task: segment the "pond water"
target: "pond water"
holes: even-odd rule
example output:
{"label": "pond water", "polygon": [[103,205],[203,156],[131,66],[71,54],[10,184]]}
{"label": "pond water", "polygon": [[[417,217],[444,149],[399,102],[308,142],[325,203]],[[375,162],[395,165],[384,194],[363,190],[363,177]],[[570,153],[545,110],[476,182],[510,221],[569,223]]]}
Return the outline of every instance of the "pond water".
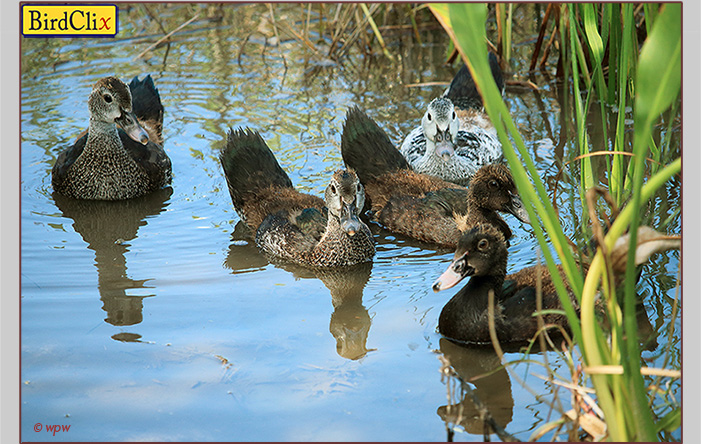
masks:
{"label": "pond water", "polygon": [[[229,127],[247,126],[260,132],[298,189],[321,196],[331,172],[341,167],[340,132],[347,108],[358,104],[380,123],[396,143],[419,122],[424,108],[445,86],[405,87],[415,83],[450,80],[456,69],[443,64],[448,42],[440,29],[422,29],[420,44],[407,32],[386,31],[387,44],[395,60],[353,53],[341,65],[317,58],[296,40],[281,33],[278,47],[265,15],[266,5],[147,5],[120,5],[120,33],[117,39],[26,39],[22,40],[21,115],[21,380],[21,440],[112,441],[284,441],[288,440],[423,441],[455,440],[480,441],[483,431],[466,398],[464,419],[455,427],[455,410],[446,409],[448,388],[441,374],[441,356],[446,356],[464,379],[498,368],[500,362],[492,350],[457,347],[436,333],[438,313],[456,290],[433,294],[431,284],[448,265],[453,253],[405,239],[371,225],[378,251],[373,264],[338,274],[322,274],[295,267],[270,264],[249,242],[232,205],[217,157]],[[78,202],[52,194],[50,171],[58,155],[88,124],[86,99],[95,80],[112,74],[125,80],[152,74],[165,106],[164,140],[173,164],[173,187],[127,202]],[[502,370],[472,384],[501,426],[524,441],[539,426],[557,417],[548,404],[556,398],[569,406],[569,393],[536,377],[546,372],[535,366],[518,365],[512,375]],[[539,93],[510,89],[505,98],[544,177],[554,177],[562,160],[572,158],[573,142],[562,134],[556,84],[542,80]],[[651,344],[643,356],[653,365],[662,366],[668,345],[673,349],[668,367],[680,368],[680,319],[671,341],[667,336],[680,253],[668,251],[645,268],[640,285]],[[510,248],[509,272],[538,262],[536,237],[511,216],[506,217],[515,235]],[[176,34],[172,43],[143,52],[162,35],[149,12],[170,32],[198,12],[201,16]],[[680,186],[670,185],[650,207],[678,207]],[[301,5],[275,5],[276,20],[307,14]],[[70,429],[54,436],[33,430],[36,423],[70,425]],[[554,353],[532,355],[532,359],[548,358],[550,366],[567,374],[566,366]],[[534,23],[515,30],[525,43],[533,38]],[[526,70],[527,60],[515,61],[514,71]],[[667,229],[680,232],[679,217]],[[506,360],[519,359],[520,353],[509,352]],[[513,378],[526,379],[528,390]]]}

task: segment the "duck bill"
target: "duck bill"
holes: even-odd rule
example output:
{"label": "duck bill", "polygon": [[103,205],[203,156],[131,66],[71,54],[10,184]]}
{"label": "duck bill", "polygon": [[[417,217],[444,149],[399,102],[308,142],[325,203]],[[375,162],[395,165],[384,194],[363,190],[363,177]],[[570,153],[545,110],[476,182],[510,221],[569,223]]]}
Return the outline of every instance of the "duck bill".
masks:
{"label": "duck bill", "polygon": [[149,141],[149,137],[146,131],[139,123],[134,113],[123,111],[121,116],[114,121],[123,129],[130,138],[144,145],[146,145]]}
{"label": "duck bill", "polygon": [[531,224],[529,216],[521,199],[519,195],[511,192],[511,200],[506,210],[508,212],[512,214],[519,220],[522,222],[530,225]]}
{"label": "duck bill", "polygon": [[448,161],[453,155],[454,151],[454,147],[451,141],[447,140],[448,141],[443,141],[436,144],[435,152],[437,156],[441,157],[443,160]]}
{"label": "duck bill", "polygon": [[344,203],[343,208],[342,214],[340,220],[341,228],[350,236],[354,236],[361,228],[361,223],[356,214],[356,208],[354,203],[348,204]]}
{"label": "duck bill", "polygon": [[464,258],[461,258],[451,263],[444,273],[433,283],[432,288],[434,292],[437,292],[451,288],[458,284],[462,280],[466,277],[466,274],[460,274],[455,271],[456,266],[456,262],[460,260],[464,260]]}

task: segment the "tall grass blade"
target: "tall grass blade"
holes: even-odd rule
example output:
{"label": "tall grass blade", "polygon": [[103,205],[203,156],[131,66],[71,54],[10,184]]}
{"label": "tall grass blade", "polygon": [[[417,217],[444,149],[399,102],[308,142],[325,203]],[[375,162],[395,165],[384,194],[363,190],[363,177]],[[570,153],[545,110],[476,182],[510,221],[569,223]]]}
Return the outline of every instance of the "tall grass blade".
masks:
{"label": "tall grass blade", "polygon": [[[667,109],[676,98],[681,88],[681,5],[677,3],[667,3],[663,8],[652,27],[651,32],[640,53],[636,81],[636,95],[634,117],[635,126],[633,151],[637,155],[630,164],[633,168],[633,208],[641,208],[641,197],[639,191],[643,185],[645,155],[649,152],[648,144],[650,139],[653,123],[663,111]],[[656,438],[656,433],[649,409],[642,409],[640,403],[646,399],[646,393],[643,378],[632,370],[639,365],[640,350],[637,340],[630,339],[627,343],[627,353],[623,362],[624,368],[630,372],[630,380],[635,398],[633,410],[638,432],[637,439],[648,440]],[[626,271],[625,290],[625,330],[628,338],[634,338],[637,331],[637,324],[635,314],[635,282],[634,251],[628,253],[628,267]],[[634,212],[630,224],[631,242],[634,246],[637,241],[637,231],[640,221],[640,212]]]}
{"label": "tall grass blade", "polygon": [[364,13],[382,49],[383,53],[388,59],[393,60],[392,56],[387,49],[383,38],[366,4],[364,3],[360,3],[360,6]]}

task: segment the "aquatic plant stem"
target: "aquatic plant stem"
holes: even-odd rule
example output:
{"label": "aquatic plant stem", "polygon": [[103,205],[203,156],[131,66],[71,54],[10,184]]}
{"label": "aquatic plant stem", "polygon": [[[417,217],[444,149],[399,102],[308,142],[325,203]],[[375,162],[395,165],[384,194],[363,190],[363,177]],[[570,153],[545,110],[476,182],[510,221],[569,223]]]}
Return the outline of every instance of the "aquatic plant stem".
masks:
{"label": "aquatic plant stem", "polygon": [[[600,331],[595,312],[597,292],[600,280],[605,269],[605,264],[602,251],[599,249],[593,259],[584,283],[584,287],[582,295],[581,320],[583,339],[581,346],[585,352],[587,365],[591,366],[610,365],[615,362],[611,357],[612,350],[600,347],[596,332]],[[641,202],[647,202],[658,189],[666,183],[674,174],[678,174],[681,170],[681,159],[678,159],[662,169],[645,184],[637,194]],[[624,233],[633,217],[637,216],[637,206],[630,204],[623,209],[605,237],[606,247],[610,252],[617,239]],[[613,408],[613,400],[611,396],[611,375],[591,374],[591,378],[597,391],[598,398],[603,410],[607,412],[607,405]],[[625,431],[616,427],[610,430],[610,436],[615,440],[628,440]],[[609,427],[613,426],[612,419],[607,417],[607,423]],[[637,338],[635,332],[631,338]],[[633,240],[631,240],[631,245],[636,245]],[[637,339],[630,341],[636,343]]]}

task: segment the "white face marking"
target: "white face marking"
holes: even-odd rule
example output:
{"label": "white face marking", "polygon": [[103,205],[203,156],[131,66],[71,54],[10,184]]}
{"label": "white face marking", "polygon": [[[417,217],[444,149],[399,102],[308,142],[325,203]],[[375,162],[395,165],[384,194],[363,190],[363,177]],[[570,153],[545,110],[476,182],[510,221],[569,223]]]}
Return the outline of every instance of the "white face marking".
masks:
{"label": "white face marking", "polygon": [[340,218],[344,205],[355,204],[355,212],[357,216],[364,206],[365,198],[364,188],[357,178],[356,176],[349,188],[347,184],[345,189],[350,189],[350,194],[344,195],[343,193],[344,187],[334,178],[332,178],[326,190],[326,197],[327,207],[331,213]]}
{"label": "white face marking", "polygon": [[432,142],[436,143],[436,136],[439,130],[444,133],[449,130],[451,141],[454,143],[459,127],[459,121],[453,105],[448,99],[436,99],[430,103],[427,110],[422,119],[422,127],[425,137]]}

